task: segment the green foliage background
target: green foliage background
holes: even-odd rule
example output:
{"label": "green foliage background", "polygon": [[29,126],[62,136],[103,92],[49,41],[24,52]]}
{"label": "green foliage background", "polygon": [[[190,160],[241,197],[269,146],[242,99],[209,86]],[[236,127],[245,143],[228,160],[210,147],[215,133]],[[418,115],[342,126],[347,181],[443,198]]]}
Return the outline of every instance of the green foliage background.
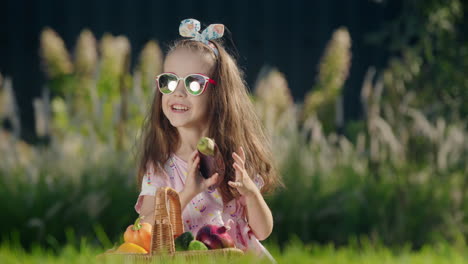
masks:
{"label": "green foliage background", "polygon": [[[386,30],[370,36],[368,40],[377,43],[386,43],[395,55],[384,70],[369,69],[362,87],[361,98],[363,118],[343,124],[341,95],[352,63],[352,37],[346,28],[339,28],[331,37],[320,64],[316,83],[303,102],[294,103],[285,76],[276,69],[265,67],[261,72],[251,97],[273,142],[275,157],[287,187],[266,198],[274,216],[275,226],[273,234],[266,242],[284,249],[292,237],[306,243],[364,246],[365,242],[394,247],[406,245],[411,249],[422,249],[421,258],[425,259],[426,245],[437,245],[441,240],[451,245],[463,244],[467,237],[468,183],[468,127],[468,76],[468,42],[463,30],[467,24],[467,4],[457,0],[412,1],[405,2],[400,18],[388,24]],[[91,244],[109,247],[121,241],[123,232],[136,216],[133,207],[138,195],[135,176],[135,156],[141,124],[153,94],[153,77],[161,71],[162,54],[156,41],[149,42],[141,52],[138,65],[132,70],[129,65],[130,44],[125,37],[108,35],[97,41],[89,30],[83,31],[73,52],[67,50],[60,37],[51,29],[45,29],[41,37],[42,66],[48,79],[48,89],[35,102],[36,132],[43,140],[42,144],[28,145],[19,138],[17,133],[0,130],[0,181],[0,234],[4,242],[15,236],[23,248],[31,249],[37,244],[59,249],[73,233],[70,246],[77,246],[81,238],[89,237]],[[0,119],[18,120],[11,83],[7,77],[0,77],[2,107],[0,113]],[[346,251],[333,251],[321,246],[320,251],[352,258]],[[387,256],[387,251],[382,250],[368,258]],[[0,256],[8,259],[8,250],[1,248]]]}

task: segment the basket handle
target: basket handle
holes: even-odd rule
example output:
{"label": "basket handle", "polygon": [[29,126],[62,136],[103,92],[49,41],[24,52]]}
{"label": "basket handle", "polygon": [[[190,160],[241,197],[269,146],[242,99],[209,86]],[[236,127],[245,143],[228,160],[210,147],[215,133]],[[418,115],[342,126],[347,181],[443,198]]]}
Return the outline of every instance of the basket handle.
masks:
{"label": "basket handle", "polygon": [[181,235],[184,231],[181,215],[181,206],[178,193],[173,189],[169,187],[162,187],[157,190],[155,198],[154,220],[150,255],[154,254],[158,255],[167,253],[172,255],[175,251],[174,236]]}

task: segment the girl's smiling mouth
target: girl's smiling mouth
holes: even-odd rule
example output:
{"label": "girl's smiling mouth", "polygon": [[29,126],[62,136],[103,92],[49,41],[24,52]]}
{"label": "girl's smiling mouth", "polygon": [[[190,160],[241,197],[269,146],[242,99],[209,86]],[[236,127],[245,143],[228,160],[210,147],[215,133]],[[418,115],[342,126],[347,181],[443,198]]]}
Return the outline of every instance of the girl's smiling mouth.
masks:
{"label": "girl's smiling mouth", "polygon": [[186,106],[181,104],[172,104],[170,107],[171,111],[174,113],[184,113],[188,111],[189,109],[190,108]]}

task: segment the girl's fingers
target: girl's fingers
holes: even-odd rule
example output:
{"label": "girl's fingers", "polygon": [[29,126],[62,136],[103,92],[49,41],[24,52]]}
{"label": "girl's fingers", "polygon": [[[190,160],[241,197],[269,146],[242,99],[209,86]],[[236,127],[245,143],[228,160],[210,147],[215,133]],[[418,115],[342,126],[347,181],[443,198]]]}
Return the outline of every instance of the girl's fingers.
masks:
{"label": "girl's fingers", "polygon": [[206,180],[208,182],[208,186],[211,186],[217,183],[219,175],[220,174],[217,173],[213,174],[213,176]]}
{"label": "girl's fingers", "polygon": [[193,152],[192,153],[190,156],[190,160],[192,160],[193,161],[197,155],[198,153],[198,151],[196,150]]}
{"label": "girl's fingers", "polygon": [[236,162],[233,164],[234,169],[235,167],[236,172],[242,173],[244,169]]}
{"label": "girl's fingers", "polygon": [[208,179],[205,180],[205,186],[208,186],[208,190],[212,191],[213,190],[217,188],[219,186],[217,186],[219,175],[220,174],[216,173]]}
{"label": "girl's fingers", "polygon": [[243,180],[243,169],[236,163],[234,163],[233,166],[235,168],[236,180],[236,181],[240,181]]}
{"label": "girl's fingers", "polygon": [[232,155],[234,159],[239,165],[241,165],[243,168],[244,166],[244,160],[235,152],[234,151]]}
{"label": "girl's fingers", "polygon": [[242,160],[245,162],[246,158],[244,150],[242,146],[241,146],[239,151],[241,155]]}
{"label": "girl's fingers", "polygon": [[197,158],[196,156],[191,167],[191,173],[194,174],[197,170],[199,166],[198,167],[199,159],[200,159],[197,155]]}
{"label": "girl's fingers", "polygon": [[195,151],[191,153],[189,157],[188,162],[189,167],[190,169],[192,165],[196,156],[197,156],[196,153],[197,155],[197,151]]}
{"label": "girl's fingers", "polygon": [[238,188],[243,186],[244,185],[240,182],[237,182],[229,181],[228,184],[233,187]]}

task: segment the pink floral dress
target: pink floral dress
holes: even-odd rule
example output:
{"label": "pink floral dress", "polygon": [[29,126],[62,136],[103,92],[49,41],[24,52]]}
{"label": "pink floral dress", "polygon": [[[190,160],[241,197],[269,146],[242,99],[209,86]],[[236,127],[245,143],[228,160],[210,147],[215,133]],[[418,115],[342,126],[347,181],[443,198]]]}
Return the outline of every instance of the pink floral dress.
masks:
{"label": "pink floral dress", "polygon": [[[191,231],[195,236],[200,228],[207,224],[222,225],[231,226],[228,232],[233,239],[237,248],[241,249],[245,252],[249,251],[260,257],[265,257],[275,263],[277,263],[266,248],[261,244],[252,231],[247,221],[245,214],[246,205],[244,197],[232,200],[224,206],[218,190],[213,190],[200,193],[191,200],[182,213],[182,218],[185,231]],[[136,212],[140,213],[141,204],[144,195],[154,196],[158,188],[168,186],[174,189],[178,192],[182,191],[185,184],[185,180],[188,170],[186,162],[174,154],[172,154],[164,166],[164,175],[156,175],[153,166],[150,166],[143,178],[141,192],[135,205]],[[264,184],[263,179],[257,174],[253,181],[260,190]]]}

